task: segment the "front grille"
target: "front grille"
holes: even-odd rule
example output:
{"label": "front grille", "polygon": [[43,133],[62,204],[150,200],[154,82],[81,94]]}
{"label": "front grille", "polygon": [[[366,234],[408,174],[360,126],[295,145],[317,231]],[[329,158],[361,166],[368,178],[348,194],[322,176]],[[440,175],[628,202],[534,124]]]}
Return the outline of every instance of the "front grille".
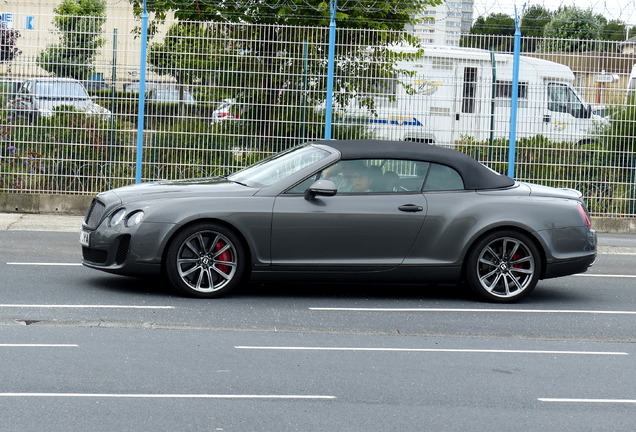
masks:
{"label": "front grille", "polygon": [[97,264],[106,264],[108,257],[108,253],[104,250],[94,249],[83,247],[82,249],[83,259],[87,262]]}
{"label": "front grille", "polygon": [[116,265],[120,265],[124,263],[127,257],[130,243],[130,235],[123,235],[120,239],[116,254],[115,261]]}
{"label": "front grille", "polygon": [[102,202],[97,200],[98,199],[93,199],[93,200],[85,217],[84,221],[87,226],[91,228],[96,228],[100,223],[105,211],[105,206]]}

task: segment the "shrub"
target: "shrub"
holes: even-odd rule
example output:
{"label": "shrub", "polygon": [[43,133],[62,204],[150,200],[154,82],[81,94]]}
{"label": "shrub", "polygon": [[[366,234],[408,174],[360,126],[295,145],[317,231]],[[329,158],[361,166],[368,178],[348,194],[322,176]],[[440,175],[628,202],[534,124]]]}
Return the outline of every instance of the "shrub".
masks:
{"label": "shrub", "polygon": [[15,152],[3,165],[3,173],[11,172],[14,179],[20,176],[21,182],[4,179],[2,188],[78,192],[91,192],[129,183],[134,174],[134,135],[127,131],[110,129],[110,122],[95,116],[73,110],[69,107],[57,107],[51,117],[38,117],[34,123],[21,122],[5,126],[6,151]]}

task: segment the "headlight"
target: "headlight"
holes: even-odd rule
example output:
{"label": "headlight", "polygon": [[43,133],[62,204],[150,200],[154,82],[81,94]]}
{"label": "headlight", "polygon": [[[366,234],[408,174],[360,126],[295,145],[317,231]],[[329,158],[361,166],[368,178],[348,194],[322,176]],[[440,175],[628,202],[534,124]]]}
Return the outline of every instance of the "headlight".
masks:
{"label": "headlight", "polygon": [[120,223],[123,219],[126,213],[126,209],[122,208],[113,213],[110,218],[109,225],[111,227],[115,226]]}
{"label": "headlight", "polygon": [[140,210],[136,211],[135,211],[129,215],[126,219],[125,223],[126,227],[132,227],[140,223],[144,218],[144,212]]}

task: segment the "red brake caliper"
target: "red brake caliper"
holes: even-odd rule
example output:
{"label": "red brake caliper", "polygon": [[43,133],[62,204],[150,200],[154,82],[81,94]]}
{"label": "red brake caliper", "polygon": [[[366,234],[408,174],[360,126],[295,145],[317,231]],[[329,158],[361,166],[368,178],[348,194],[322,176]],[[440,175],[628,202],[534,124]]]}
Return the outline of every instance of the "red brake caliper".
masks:
{"label": "red brake caliper", "polygon": [[[230,254],[229,250],[226,250],[216,258],[220,261],[229,261],[231,257]],[[218,270],[226,274],[229,274],[230,270],[230,266],[220,264],[217,267]],[[217,242],[214,248],[214,251],[217,252],[226,246],[224,242],[220,241],[218,242]]]}
{"label": "red brake caliper", "polygon": [[[516,254],[512,256],[512,261],[516,261],[520,259],[522,255]],[[523,265],[521,263],[517,263],[512,265],[514,266],[512,267],[517,268],[523,268]]]}

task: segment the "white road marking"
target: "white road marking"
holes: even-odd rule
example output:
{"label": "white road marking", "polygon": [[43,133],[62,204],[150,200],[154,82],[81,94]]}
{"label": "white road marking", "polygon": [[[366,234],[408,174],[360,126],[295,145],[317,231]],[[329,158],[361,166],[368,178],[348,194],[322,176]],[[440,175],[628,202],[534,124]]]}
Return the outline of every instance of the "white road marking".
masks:
{"label": "white road marking", "polygon": [[542,402],[565,403],[588,403],[621,404],[636,404],[636,399],[579,399],[557,398],[538,398],[538,400]]}
{"label": "white road marking", "polygon": [[636,275],[627,275],[607,274],[592,274],[585,273],[581,274],[576,274],[571,276],[582,277],[589,277],[608,278],[636,278]]}
{"label": "white road marking", "polygon": [[0,397],[55,397],[78,398],[124,398],[157,399],[168,399],[172,398],[181,399],[315,399],[335,399],[335,396],[323,395],[251,395],[247,394],[243,395],[239,394],[122,394],[100,393],[0,393]]}
{"label": "white road marking", "polygon": [[79,345],[73,344],[6,344],[0,343],[0,348],[25,348],[23,347],[29,348],[33,347],[38,348],[44,348],[53,347],[58,348],[75,347],[79,347]]}
{"label": "white road marking", "polygon": [[0,304],[0,308],[33,308],[54,309],[58,308],[65,309],[174,309],[174,306],[152,306],[130,305],[65,305],[61,304],[57,305],[43,304]]}
{"label": "white road marking", "polygon": [[9,262],[5,263],[8,265],[25,266],[82,266],[82,264],[80,263],[47,263],[27,262]]}
{"label": "white road marking", "polygon": [[338,347],[317,347],[277,346],[235,346],[234,349],[267,350],[310,351],[363,351],[367,352],[371,351],[376,352],[413,352],[472,353],[523,354],[550,354],[579,355],[610,355],[617,356],[630,355],[625,352],[605,352],[583,351],[563,351],[541,350],[506,350],[472,349],[436,349],[414,348],[380,348]]}
{"label": "white road marking", "polygon": [[560,313],[565,314],[596,314],[619,315],[636,315],[636,311],[617,311],[595,310],[570,310],[548,309],[544,310],[540,309],[482,309],[460,308],[347,308],[325,307],[310,307],[309,309],[315,311],[354,312],[449,312],[472,313],[523,313],[552,314]]}
{"label": "white road marking", "polygon": [[636,250],[632,247],[608,246],[599,246],[597,249],[597,253],[600,255],[636,255]]}

